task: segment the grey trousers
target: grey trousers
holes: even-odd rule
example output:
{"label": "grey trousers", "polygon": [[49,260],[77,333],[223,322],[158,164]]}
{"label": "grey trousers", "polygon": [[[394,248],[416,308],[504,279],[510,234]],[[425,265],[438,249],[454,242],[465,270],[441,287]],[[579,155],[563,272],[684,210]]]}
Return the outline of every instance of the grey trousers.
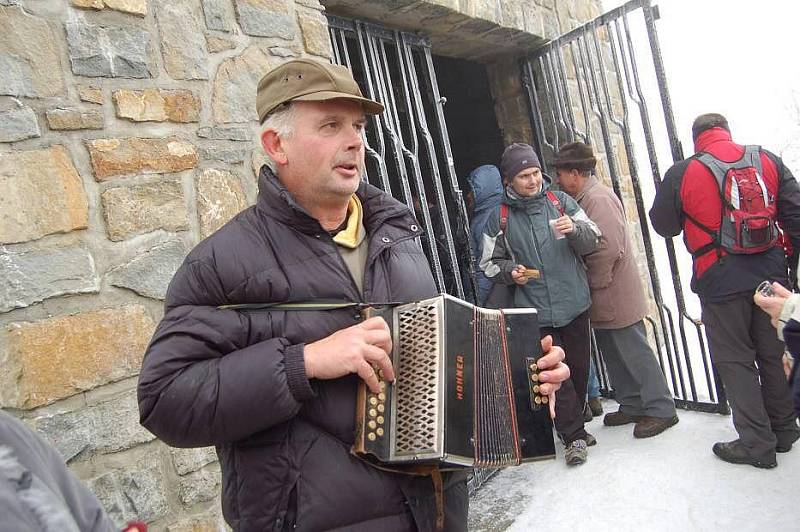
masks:
{"label": "grey trousers", "polygon": [[795,419],[789,387],[783,370],[782,359],[784,344],[779,340],[767,314],[755,305],[751,296],[747,295],[721,303],[702,303],[702,320],[705,326],[712,360],[722,380],[732,412],[732,420],[739,437],[752,457],[774,456],[776,441],[775,433],[794,425]]}
{"label": "grey trousers", "polygon": [[641,320],[629,326],[618,329],[595,329],[595,336],[609,372],[609,376],[615,392],[615,398],[618,402],[623,413],[636,416],[642,415],[665,418],[670,418],[676,414],[674,401],[663,374],[647,338],[644,322]]}

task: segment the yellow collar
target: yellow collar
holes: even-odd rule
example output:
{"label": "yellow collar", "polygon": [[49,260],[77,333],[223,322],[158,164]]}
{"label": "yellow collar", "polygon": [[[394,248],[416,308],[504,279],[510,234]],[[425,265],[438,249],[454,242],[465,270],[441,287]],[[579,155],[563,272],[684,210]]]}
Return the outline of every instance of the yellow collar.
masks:
{"label": "yellow collar", "polygon": [[362,239],[362,204],[355,194],[350,197],[348,208],[348,217],[346,227],[340,231],[333,237],[333,241],[338,244],[351,249],[358,247]]}

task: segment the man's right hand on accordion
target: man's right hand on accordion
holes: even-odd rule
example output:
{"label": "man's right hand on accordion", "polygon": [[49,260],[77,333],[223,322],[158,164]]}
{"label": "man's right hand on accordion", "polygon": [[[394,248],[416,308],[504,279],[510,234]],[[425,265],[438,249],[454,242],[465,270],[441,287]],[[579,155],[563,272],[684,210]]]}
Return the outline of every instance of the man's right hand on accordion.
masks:
{"label": "man's right hand on accordion", "polygon": [[326,380],[338,378],[351,373],[358,374],[374,394],[380,391],[378,374],[373,368],[373,364],[379,369],[383,380],[391,382],[396,378],[389,355],[392,349],[392,340],[388,326],[382,317],[373,317],[350,327],[337,331],[330,335],[315,342],[306,345],[304,351],[305,365],[307,377]]}

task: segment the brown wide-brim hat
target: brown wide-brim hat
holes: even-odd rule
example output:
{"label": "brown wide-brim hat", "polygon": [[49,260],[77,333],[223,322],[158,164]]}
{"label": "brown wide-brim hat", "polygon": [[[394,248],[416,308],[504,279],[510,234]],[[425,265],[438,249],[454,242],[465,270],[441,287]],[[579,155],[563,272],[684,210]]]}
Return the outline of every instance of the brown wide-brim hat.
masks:
{"label": "brown wide-brim hat", "polygon": [[260,122],[263,123],[266,117],[280,105],[294,101],[323,101],[335,99],[345,99],[361,103],[365,113],[372,115],[383,113],[384,109],[382,104],[364,97],[358,85],[347,67],[304,58],[285,62],[266,74],[258,83],[256,104]]}
{"label": "brown wide-brim hat", "polygon": [[590,146],[582,142],[573,142],[564,145],[560,148],[551,164],[555,169],[570,169],[575,168],[582,171],[591,171],[595,169],[597,161]]}

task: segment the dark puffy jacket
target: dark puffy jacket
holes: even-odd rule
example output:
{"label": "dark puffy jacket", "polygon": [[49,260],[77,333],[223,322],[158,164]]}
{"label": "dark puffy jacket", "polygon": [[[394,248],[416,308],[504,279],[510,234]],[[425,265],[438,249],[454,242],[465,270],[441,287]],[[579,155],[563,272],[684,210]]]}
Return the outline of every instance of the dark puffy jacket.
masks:
{"label": "dark puffy jacket", "polygon": [[[688,158],[673,165],[667,172],[657,192],[650,214],[653,227],[662,237],[673,237],[683,231],[686,247],[691,251],[700,249],[711,241],[711,237],[687,218],[687,214],[710,229],[719,230],[721,220],[721,203],[719,187],[713,175],[706,166],[694,158]],[[788,283],[788,268],[783,246],[778,245],[760,254],[731,254],[721,251],[722,256],[719,260],[715,249],[695,258],[693,264],[692,290],[704,300],[718,302],[745,294],[750,295],[761,281],[770,280]],[[800,249],[800,187],[781,159],[768,151],[762,149],[761,158],[764,179],[770,189],[777,190],[778,221],[795,250]],[[695,151],[709,153],[719,159],[730,162],[739,160],[744,152],[744,146],[734,143],[729,132],[721,128],[712,128],[700,134],[695,142]]]}
{"label": "dark puffy jacket", "polygon": [[[166,298],[165,313],[145,356],[138,389],[141,423],[168,444],[183,447],[216,445],[223,474],[222,501],[225,518],[235,530],[317,530],[343,528],[350,530],[384,530],[431,529],[435,522],[435,501],[431,478],[392,474],[373,468],[350,454],[354,433],[357,379],[355,375],[333,380],[308,380],[305,376],[303,346],[360,321],[355,311],[249,312],[216,309],[219,305],[317,299],[363,300],[330,235],[296,203],[265,166],[260,176],[258,201],[196,247],[172,279]],[[407,208],[374,187],[362,183],[357,193],[362,202],[369,249],[364,278],[363,301],[411,301],[433,296],[437,292],[425,257],[416,240],[420,230]],[[465,474],[445,475],[445,515],[449,529],[465,528],[467,507]]]}

